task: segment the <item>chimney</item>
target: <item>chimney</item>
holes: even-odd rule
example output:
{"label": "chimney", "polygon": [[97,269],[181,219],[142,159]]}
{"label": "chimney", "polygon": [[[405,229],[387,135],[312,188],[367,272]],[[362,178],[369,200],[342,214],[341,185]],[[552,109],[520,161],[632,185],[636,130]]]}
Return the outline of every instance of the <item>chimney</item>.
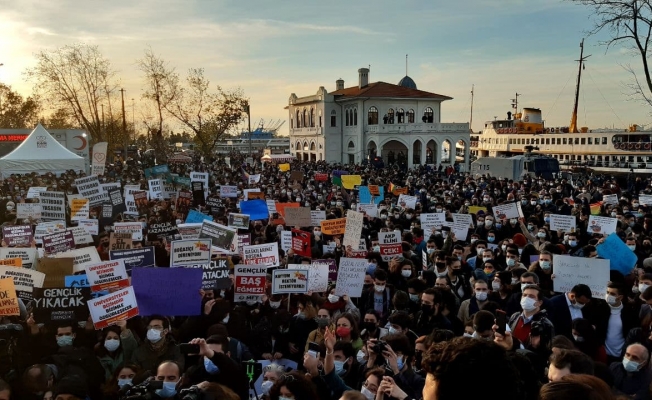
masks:
{"label": "chimney", "polygon": [[344,80],[340,78],[341,79],[336,80],[336,90],[343,90],[344,88]]}
{"label": "chimney", "polygon": [[369,82],[369,69],[367,68],[361,68],[358,70],[359,76],[359,88],[362,88],[367,86]]}

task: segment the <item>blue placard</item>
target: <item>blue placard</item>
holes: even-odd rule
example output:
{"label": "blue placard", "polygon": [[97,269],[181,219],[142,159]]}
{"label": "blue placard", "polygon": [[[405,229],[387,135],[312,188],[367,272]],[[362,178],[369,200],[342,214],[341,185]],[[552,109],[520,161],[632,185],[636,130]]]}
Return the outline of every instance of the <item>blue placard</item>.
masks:
{"label": "blue placard", "polygon": [[[372,196],[371,195],[368,186],[360,186],[358,194],[360,204],[370,204]],[[377,205],[384,200],[384,187],[379,185],[379,191],[380,195],[374,197],[374,203]]]}
{"label": "blue placard", "polygon": [[65,276],[65,287],[90,287],[90,285],[85,274],[81,275],[79,275]]}
{"label": "blue placard", "polygon": [[185,222],[188,223],[200,223],[205,220],[212,221],[213,221],[213,217],[209,215],[204,214],[195,210],[190,210],[188,214]]}
{"label": "blue placard", "polygon": [[125,267],[128,273],[135,267],[155,267],[155,256],[154,247],[149,247],[124,250],[112,250],[109,252],[110,260],[124,259]]}
{"label": "blue placard", "polygon": [[610,269],[618,271],[624,275],[628,275],[636,265],[638,259],[635,253],[631,251],[616,233],[612,233],[606,238],[604,242],[596,246],[597,252],[599,257],[610,260]]}
{"label": "blue placard", "polygon": [[172,177],[168,165],[159,165],[153,167],[144,169],[144,174],[147,179],[164,179],[166,183],[172,183]]}
{"label": "blue placard", "polygon": [[141,316],[148,316],[157,314],[171,316],[187,316],[200,315],[202,307],[199,292],[202,287],[203,270],[199,268],[133,268],[132,273],[132,284]]}
{"label": "blue placard", "polygon": [[257,199],[255,200],[241,201],[240,206],[242,213],[250,216],[250,220],[267,220],[269,217],[269,212],[265,200]]}

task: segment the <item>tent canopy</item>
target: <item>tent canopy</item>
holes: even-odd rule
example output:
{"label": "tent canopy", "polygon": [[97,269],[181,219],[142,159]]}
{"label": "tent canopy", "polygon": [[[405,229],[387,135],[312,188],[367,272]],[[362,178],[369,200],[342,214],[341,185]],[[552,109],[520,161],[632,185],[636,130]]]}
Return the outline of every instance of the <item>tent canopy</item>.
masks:
{"label": "tent canopy", "polygon": [[85,171],[86,168],[84,159],[68,150],[50,135],[50,134],[40,123],[21,144],[13,151],[0,159],[0,172],[4,178],[12,174],[25,174],[35,172],[40,174],[51,172],[58,175],[68,170],[81,171]]}
{"label": "tent canopy", "polygon": [[262,162],[292,162],[297,158],[293,155],[289,154],[273,154],[269,155],[264,155],[261,159]]}

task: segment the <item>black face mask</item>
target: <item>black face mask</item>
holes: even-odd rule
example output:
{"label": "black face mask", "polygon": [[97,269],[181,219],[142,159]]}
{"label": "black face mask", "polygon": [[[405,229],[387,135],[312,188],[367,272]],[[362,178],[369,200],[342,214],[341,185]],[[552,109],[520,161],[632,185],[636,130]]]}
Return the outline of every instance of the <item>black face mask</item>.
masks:
{"label": "black face mask", "polygon": [[435,264],[438,270],[444,270],[446,266],[447,265],[443,262],[436,262]]}
{"label": "black face mask", "polygon": [[376,330],[377,328],[377,327],[376,323],[370,322],[364,322],[364,327],[368,332],[372,332]]}
{"label": "black face mask", "polygon": [[433,306],[431,305],[422,304],[421,307],[421,311],[422,309],[423,314],[431,314],[433,310]]}
{"label": "black face mask", "polygon": [[459,276],[463,274],[463,272],[460,267],[460,269],[454,269],[452,270],[454,275]]}

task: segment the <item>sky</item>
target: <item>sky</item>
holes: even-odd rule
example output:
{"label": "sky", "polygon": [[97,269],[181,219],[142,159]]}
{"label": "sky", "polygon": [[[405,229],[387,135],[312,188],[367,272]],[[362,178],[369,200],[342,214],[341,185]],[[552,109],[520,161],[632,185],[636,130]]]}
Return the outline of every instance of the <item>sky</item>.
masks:
{"label": "sky", "polygon": [[357,68],[371,66],[370,81],[397,83],[406,74],[405,55],[409,55],[408,73],[420,89],[454,97],[442,105],[442,122],[468,122],[471,115],[471,88],[474,87],[473,130],[481,130],[484,122],[505,116],[516,93],[520,93],[518,106],[541,108],[547,126],[568,126],[573,105],[580,42],[585,35],[585,55],[591,54],[583,74],[578,117],[578,125],[593,128],[614,127],[623,128],[633,123],[652,126],[650,107],[632,99],[626,84],[633,80],[623,66],[629,64],[641,72],[640,62],[621,47],[607,49],[599,43],[605,36],[587,36],[593,25],[589,9],[566,0],[447,0],[359,1],[183,0],[96,1],[62,0],[0,0],[0,81],[25,95],[30,95],[32,84],[24,79],[24,71],[35,64],[34,53],[74,43],[96,44],[116,69],[128,105],[134,97],[137,109],[142,93],[142,77],[135,64],[148,46],[184,76],[189,68],[203,68],[211,83],[226,88],[241,87],[250,99],[253,127],[260,121],[287,121],[278,133],[288,134],[286,107],[291,92],[300,97],[314,94],[321,85],[333,92],[337,78],[344,78],[346,87],[357,85]]}

